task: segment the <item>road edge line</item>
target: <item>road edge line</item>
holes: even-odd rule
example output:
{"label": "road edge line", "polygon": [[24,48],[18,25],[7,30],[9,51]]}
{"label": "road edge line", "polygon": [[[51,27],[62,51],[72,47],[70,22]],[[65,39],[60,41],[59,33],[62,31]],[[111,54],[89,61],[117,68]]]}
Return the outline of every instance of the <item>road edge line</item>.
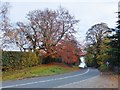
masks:
{"label": "road edge line", "polygon": [[68,76],[61,78],[50,79],[42,81],[39,81],[27,83],[14,85],[7,86],[1,87],[4,88],[8,88],[20,86],[30,85],[33,84],[46,82],[52,81],[65,79],[75,77],[82,75],[83,75],[89,72],[89,68],[88,67],[87,71],[81,74],[70,76]]}

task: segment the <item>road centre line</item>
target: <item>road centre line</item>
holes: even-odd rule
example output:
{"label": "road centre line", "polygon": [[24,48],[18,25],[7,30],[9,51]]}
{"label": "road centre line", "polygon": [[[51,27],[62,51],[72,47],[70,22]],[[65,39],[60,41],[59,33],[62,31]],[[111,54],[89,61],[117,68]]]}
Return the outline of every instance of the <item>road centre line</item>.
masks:
{"label": "road centre line", "polygon": [[88,67],[87,71],[81,74],[74,75],[72,76],[68,76],[61,78],[49,79],[50,80],[39,81],[27,83],[14,85],[7,86],[1,87],[4,88],[9,88],[13,87],[22,86],[34,84],[39,83],[49,82],[50,81],[61,80],[74,77],[80,76],[85,74],[89,72],[89,68]]}

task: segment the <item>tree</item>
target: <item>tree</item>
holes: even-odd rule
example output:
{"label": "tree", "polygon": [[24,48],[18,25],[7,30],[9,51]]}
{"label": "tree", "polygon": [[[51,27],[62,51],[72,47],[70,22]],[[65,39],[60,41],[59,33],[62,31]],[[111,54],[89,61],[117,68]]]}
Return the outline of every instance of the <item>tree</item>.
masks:
{"label": "tree", "polygon": [[2,45],[1,46],[2,49],[6,47],[9,47],[9,43],[12,43],[13,41],[13,36],[12,38],[13,33],[12,32],[12,28],[10,24],[9,16],[9,12],[10,4],[8,3],[3,3],[2,5],[1,3],[0,10],[0,25],[1,37],[2,41],[1,39],[2,44],[1,42]]}
{"label": "tree", "polygon": [[[102,64],[104,60],[107,60],[105,59],[107,56],[107,54],[105,53],[108,49],[109,46],[106,44],[111,40],[107,39],[108,34],[109,36],[110,28],[106,25],[108,24],[102,23],[94,25],[87,31],[86,35],[87,34],[86,38],[87,46],[88,49],[87,50],[89,59],[91,56],[91,60],[93,60],[94,66],[98,67],[102,61]],[[104,54],[104,58],[103,56]]]}
{"label": "tree", "polygon": [[58,44],[66,35],[71,36],[74,32],[75,34],[75,26],[78,22],[79,21],[75,19],[74,16],[71,16],[68,11],[69,10],[66,10],[62,8],[58,9],[60,10],[52,10],[46,9],[42,11],[43,10],[36,10],[29,12],[29,14],[27,16],[29,23],[25,25],[24,23],[19,23],[18,25],[20,30],[21,29],[23,31],[27,39],[31,44],[31,46],[36,53],[36,51],[37,48],[41,49],[45,49],[43,50],[46,51],[50,56],[50,54],[53,50],[51,49]]}
{"label": "tree", "polygon": [[0,17],[1,21],[0,25],[1,27],[1,31],[8,32],[10,24],[9,26],[9,19],[8,15],[9,11],[9,3],[3,3],[2,5],[1,3],[0,10]]}
{"label": "tree", "polygon": [[79,59],[81,52],[82,52],[80,46],[79,48],[76,40],[72,40],[68,39],[70,40],[66,39],[68,40],[63,40],[58,44],[54,50],[56,51],[56,53],[57,57],[61,57],[62,58],[62,62],[66,63],[67,64],[71,65],[76,63],[77,65],[79,63]]}
{"label": "tree", "polygon": [[118,16],[117,27],[114,29],[112,29],[112,34],[113,32],[112,36],[108,37],[111,39],[111,42],[109,43],[111,47],[111,49],[109,51],[110,58],[109,59],[110,65],[112,68],[113,70],[113,67],[119,67],[120,65],[120,12],[118,12]]}
{"label": "tree", "polygon": [[29,45],[29,41],[26,39],[25,34],[20,30],[22,29],[15,29],[14,35],[13,38],[14,36],[14,41],[15,43],[19,48],[22,53],[23,49],[25,51],[27,47],[31,46]]}

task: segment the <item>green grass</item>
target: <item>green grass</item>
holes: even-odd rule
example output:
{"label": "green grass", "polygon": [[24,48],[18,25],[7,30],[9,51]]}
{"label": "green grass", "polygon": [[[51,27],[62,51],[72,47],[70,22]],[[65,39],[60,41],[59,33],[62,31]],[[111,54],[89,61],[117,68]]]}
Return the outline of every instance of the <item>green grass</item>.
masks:
{"label": "green grass", "polygon": [[36,77],[40,76],[38,77],[43,76],[48,76],[52,75],[61,74],[77,70],[79,69],[76,67],[71,67],[65,66],[61,65],[63,66],[59,65],[39,65],[41,66],[37,66],[23,69],[24,70],[18,70],[14,71],[4,72],[2,74],[2,79],[3,81],[8,80],[18,80],[26,78]]}

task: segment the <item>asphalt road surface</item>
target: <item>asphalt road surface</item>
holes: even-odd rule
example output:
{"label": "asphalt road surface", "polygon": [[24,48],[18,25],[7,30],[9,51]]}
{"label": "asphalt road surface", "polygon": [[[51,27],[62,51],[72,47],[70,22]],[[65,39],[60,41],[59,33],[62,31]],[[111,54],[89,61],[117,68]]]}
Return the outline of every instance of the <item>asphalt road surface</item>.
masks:
{"label": "asphalt road surface", "polygon": [[73,72],[65,74],[51,76],[43,77],[32,78],[20,80],[10,81],[6,81],[2,82],[2,88],[58,88],[68,84],[71,84],[79,81],[81,82],[86,80],[100,75],[100,72],[96,69],[91,68],[87,68],[85,69],[81,69],[78,71]]}

